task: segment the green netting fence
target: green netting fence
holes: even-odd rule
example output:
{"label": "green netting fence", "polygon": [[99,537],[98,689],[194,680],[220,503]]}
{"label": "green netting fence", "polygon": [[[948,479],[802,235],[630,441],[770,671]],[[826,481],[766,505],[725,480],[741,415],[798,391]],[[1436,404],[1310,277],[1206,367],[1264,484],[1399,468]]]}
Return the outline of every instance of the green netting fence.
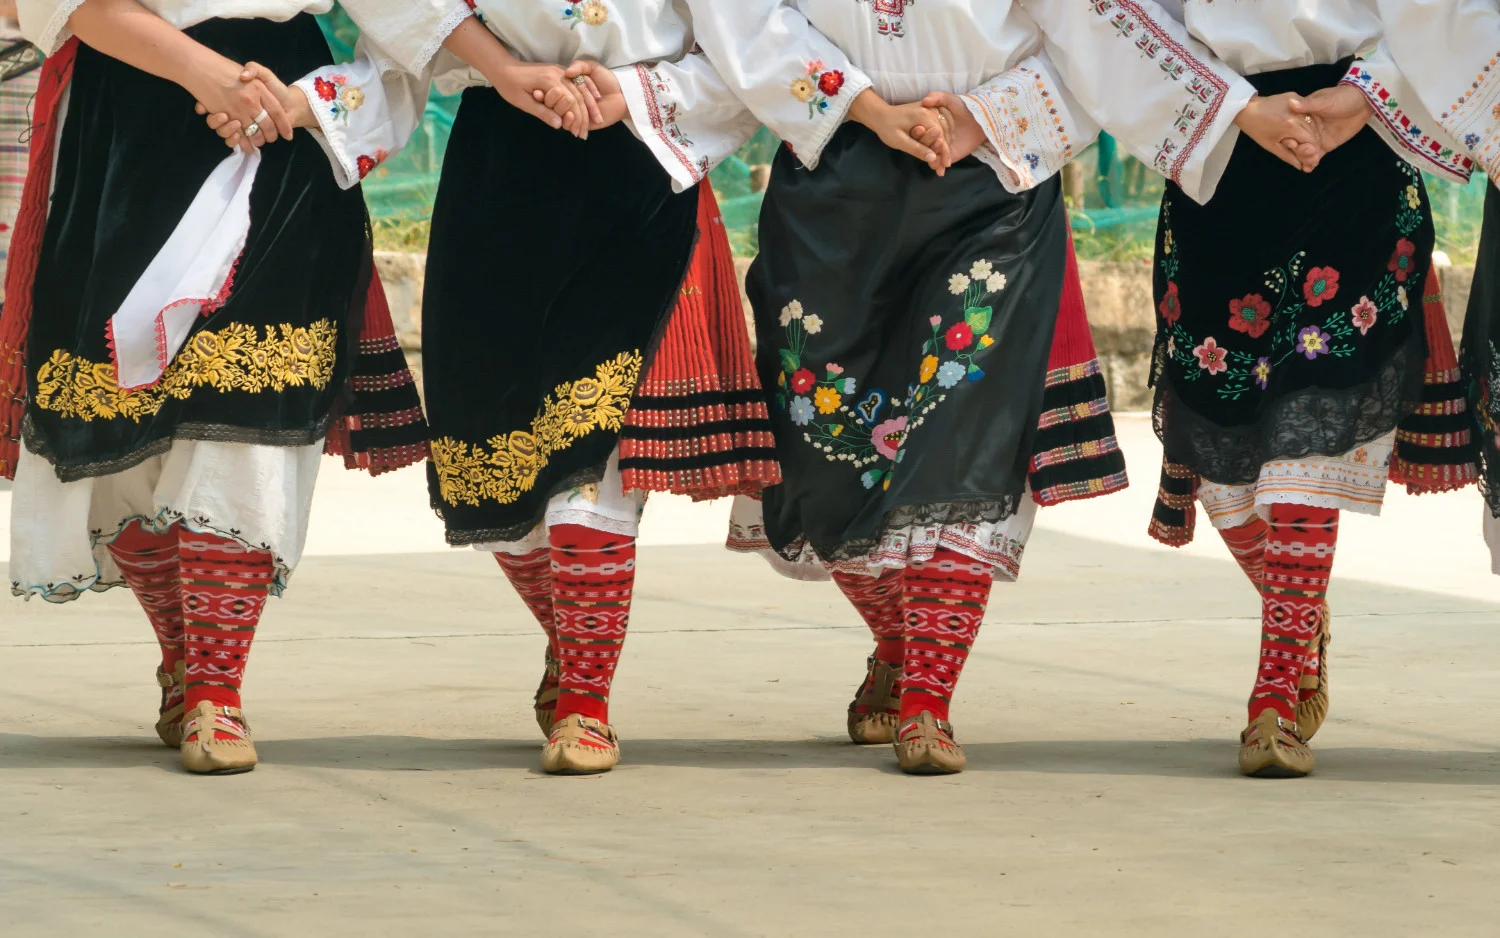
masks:
{"label": "green netting fence", "polygon": [[[1104,136],[1077,159],[1078,175],[1069,187],[1070,218],[1081,257],[1127,261],[1149,259],[1154,243],[1155,225],[1162,189],[1162,178],[1135,159],[1123,155],[1110,137]],[[423,125],[404,150],[370,175],[364,186],[381,247],[420,250],[425,247],[427,224],[458,97],[434,95],[429,101]],[[764,128],[743,149],[719,166],[711,176],[735,253],[748,256],[757,251],[757,223],[761,198],[753,183],[754,167],[770,164],[780,142]],[[1482,206],[1486,182],[1482,175],[1466,187],[1428,177],[1437,226],[1438,244],[1456,263],[1472,260],[1482,221]],[[359,31],[338,8],[320,20],[336,55],[348,60]]]}

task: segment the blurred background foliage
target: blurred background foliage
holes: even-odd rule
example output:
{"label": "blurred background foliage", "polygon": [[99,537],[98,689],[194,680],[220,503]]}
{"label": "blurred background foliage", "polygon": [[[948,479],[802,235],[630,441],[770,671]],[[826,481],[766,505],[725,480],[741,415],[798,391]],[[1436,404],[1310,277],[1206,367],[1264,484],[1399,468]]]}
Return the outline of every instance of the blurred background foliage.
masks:
{"label": "blurred background foliage", "polygon": [[[1064,183],[1078,252],[1081,258],[1127,262],[1148,262],[1153,251],[1156,218],[1162,190],[1163,178],[1123,152],[1106,135],[1075,160]],[[375,225],[378,247],[389,250],[424,251],[431,207],[458,98],[433,95],[422,127],[403,151],[372,173],[363,186]],[[757,252],[757,220],[766,174],[780,141],[764,128],[745,147],[715,170],[711,177],[736,254],[751,257]],[[1478,239],[1486,179],[1482,174],[1465,187],[1431,177],[1427,178],[1436,221],[1438,245],[1454,263],[1472,262]],[[359,32],[338,7],[320,20],[336,55],[348,60]]]}

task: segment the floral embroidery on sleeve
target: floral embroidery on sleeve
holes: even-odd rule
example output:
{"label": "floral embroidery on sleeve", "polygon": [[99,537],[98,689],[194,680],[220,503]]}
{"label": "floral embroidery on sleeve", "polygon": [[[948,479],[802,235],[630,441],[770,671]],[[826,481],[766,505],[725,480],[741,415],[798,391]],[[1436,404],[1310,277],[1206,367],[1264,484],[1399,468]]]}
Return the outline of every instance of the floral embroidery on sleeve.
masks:
{"label": "floral embroidery on sleeve", "polygon": [[360,87],[349,84],[347,76],[335,74],[327,78],[319,77],[314,78],[314,89],[320,100],[328,105],[330,113],[336,118],[347,124],[351,114],[365,104],[365,95]]}
{"label": "floral embroidery on sleeve", "polygon": [[845,76],[841,71],[826,69],[822,60],[815,60],[807,65],[806,74],[792,81],[789,89],[791,94],[799,101],[809,106],[809,120],[814,119],[829,106],[829,99],[837,96],[845,83]]}
{"label": "floral embroidery on sleeve", "polygon": [[609,17],[608,10],[602,0],[577,0],[565,3],[562,13],[562,19],[569,23],[570,28],[575,29],[581,24],[591,26],[599,26],[605,24]]}
{"label": "floral embroidery on sleeve", "polygon": [[359,178],[364,179],[390,155],[386,149],[377,149],[373,156],[367,155],[359,155],[356,160]]}

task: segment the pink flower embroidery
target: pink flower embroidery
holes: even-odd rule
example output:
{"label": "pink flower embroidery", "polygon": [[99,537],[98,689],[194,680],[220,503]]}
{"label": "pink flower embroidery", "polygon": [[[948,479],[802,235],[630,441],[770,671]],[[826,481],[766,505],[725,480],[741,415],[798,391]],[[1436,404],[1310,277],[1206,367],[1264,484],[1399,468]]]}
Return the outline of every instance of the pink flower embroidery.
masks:
{"label": "pink flower embroidery", "polygon": [[1213,337],[1207,337],[1201,345],[1195,347],[1193,353],[1198,359],[1200,368],[1208,371],[1210,375],[1215,375],[1228,370],[1226,350],[1219,347]]}
{"label": "pink flower embroidery", "polygon": [[1364,336],[1375,325],[1378,315],[1378,307],[1367,297],[1362,296],[1359,301],[1351,310],[1351,322]]}
{"label": "pink flower embroidery", "polygon": [[906,436],[908,421],[906,415],[887,420],[873,428],[871,435],[872,442],[877,452],[885,458],[894,460]]}

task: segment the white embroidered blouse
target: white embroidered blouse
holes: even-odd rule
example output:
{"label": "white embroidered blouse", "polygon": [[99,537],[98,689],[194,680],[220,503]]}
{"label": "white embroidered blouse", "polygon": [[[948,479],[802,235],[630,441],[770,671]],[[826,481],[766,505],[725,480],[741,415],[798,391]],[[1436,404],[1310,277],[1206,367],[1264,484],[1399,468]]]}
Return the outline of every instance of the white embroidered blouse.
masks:
{"label": "white embroidered blouse", "polygon": [[1412,86],[1403,103],[1417,99],[1443,129],[1494,180],[1500,177],[1500,5],[1494,0],[1382,0],[1379,6],[1388,26],[1385,43]]}
{"label": "white embroidered blouse", "polygon": [[711,59],[759,118],[789,143],[805,166],[816,166],[822,149],[845,118],[854,97],[869,87],[895,105],[917,101],[932,90],[958,93],[985,131],[987,143],[976,153],[1012,192],[1026,190],[1052,175],[1093,140],[1102,124],[1132,153],[1203,201],[1210,197],[1238,134],[1232,120],[1255,93],[1247,83],[1188,36],[1182,24],[1148,0],[737,0],[731,3],[694,1],[698,37]]}
{"label": "white embroidered blouse", "polygon": [[422,21],[405,37],[383,34],[378,38],[386,49],[401,45],[408,58],[402,64],[411,71],[433,70],[440,89],[447,92],[488,84],[483,76],[440,47],[444,39],[472,12],[516,55],[525,61],[566,66],[581,58],[600,62],[618,75],[628,104],[630,128],[651,150],[680,191],[694,185],[751,137],[760,125],[695,47],[691,13],[685,0],[475,0],[472,11],[465,0],[405,0]]}
{"label": "white embroidered blouse", "polygon": [[[1392,148],[1419,168],[1460,181],[1466,180],[1473,164],[1434,117],[1438,110],[1420,96],[1401,72],[1419,62],[1442,67],[1455,59],[1444,39],[1422,37],[1419,50],[1398,68],[1389,47],[1396,44],[1411,45],[1428,9],[1444,5],[1440,0],[1216,0],[1160,0],[1187,28],[1191,35],[1242,76],[1315,64],[1331,65],[1359,54],[1343,80],[1364,92],[1376,113],[1370,122]],[[1485,56],[1486,62],[1500,46],[1493,46]]]}

